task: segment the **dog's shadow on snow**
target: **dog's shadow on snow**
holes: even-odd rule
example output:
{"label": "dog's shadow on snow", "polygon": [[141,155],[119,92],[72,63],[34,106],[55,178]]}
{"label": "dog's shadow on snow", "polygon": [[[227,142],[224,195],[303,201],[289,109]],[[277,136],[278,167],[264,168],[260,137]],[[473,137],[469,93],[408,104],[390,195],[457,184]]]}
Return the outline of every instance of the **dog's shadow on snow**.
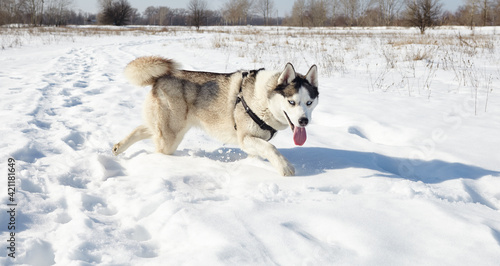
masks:
{"label": "dog's shadow on snow", "polygon": [[299,147],[301,148],[283,149],[279,150],[296,168],[296,174],[299,176],[311,176],[331,170],[351,168],[369,169],[379,172],[378,176],[382,176],[421,181],[425,183],[439,183],[448,180],[463,178],[466,179],[476,179],[488,175],[493,175],[500,176],[500,172],[490,170],[475,166],[438,160],[424,161],[426,160],[412,160],[405,158],[392,157],[375,153],[333,149],[325,148],[319,148]]}
{"label": "dog's shadow on snow", "polygon": [[[295,167],[297,176],[311,176],[323,173],[329,170],[335,170],[351,168],[374,170],[378,172],[377,176],[400,178],[428,183],[439,183],[448,180],[463,178],[466,179],[477,179],[489,175],[500,176],[500,172],[487,169],[476,166],[439,160],[434,160],[428,161],[386,156],[377,153],[343,150],[325,148],[303,147],[298,147],[289,149],[278,149]],[[180,156],[190,156],[206,158],[214,161],[225,162],[234,162],[246,159],[249,156],[239,148],[221,148],[214,151],[194,150],[185,149],[180,151],[176,151],[175,155]]]}

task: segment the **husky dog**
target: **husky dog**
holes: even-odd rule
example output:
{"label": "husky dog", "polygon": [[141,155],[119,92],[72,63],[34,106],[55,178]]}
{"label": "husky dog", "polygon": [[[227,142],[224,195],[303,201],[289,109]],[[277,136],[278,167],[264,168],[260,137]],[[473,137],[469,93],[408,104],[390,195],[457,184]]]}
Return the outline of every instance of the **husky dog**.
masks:
{"label": "husky dog", "polygon": [[305,76],[295,72],[294,67],[289,62],[281,72],[263,70],[241,71],[226,74],[180,70],[174,61],[160,57],[141,57],[129,63],[125,69],[125,75],[131,83],[140,86],[152,85],[152,89],[145,100],[144,109],[144,124],[137,127],[127,137],[113,146],[113,154],[117,155],[123,152],[135,142],[152,137],[157,151],[169,155],[174,153],[187,131],[194,126],[201,127],[212,136],[225,143],[238,144],[246,153],[267,159],[282,175],[295,175],[295,168],[269,141],[278,130],[282,130],[289,126],[293,132],[293,138],[296,145],[303,145],[306,140],[306,127],[311,120],[311,113],[318,103],[318,77],[317,68],[314,64]]}

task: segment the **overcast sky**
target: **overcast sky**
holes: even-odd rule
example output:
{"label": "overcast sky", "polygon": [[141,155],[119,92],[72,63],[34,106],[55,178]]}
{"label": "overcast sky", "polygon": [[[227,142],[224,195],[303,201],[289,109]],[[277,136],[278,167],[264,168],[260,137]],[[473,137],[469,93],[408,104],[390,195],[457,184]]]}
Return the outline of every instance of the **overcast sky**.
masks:
{"label": "overcast sky", "polygon": [[[147,7],[152,6],[165,6],[173,8],[186,8],[189,0],[129,0],[129,2],[133,7],[138,9],[141,14]],[[86,12],[97,13],[98,8],[97,5],[97,0],[74,0],[74,8],[77,10],[81,10]],[[280,16],[284,16],[287,12],[289,14],[293,5],[294,0],[274,0],[276,8],[278,9]],[[445,9],[453,12],[456,11],[457,7],[463,4],[465,2],[462,0],[440,0],[443,4]],[[227,0],[207,0],[208,8],[213,10],[220,9]]]}

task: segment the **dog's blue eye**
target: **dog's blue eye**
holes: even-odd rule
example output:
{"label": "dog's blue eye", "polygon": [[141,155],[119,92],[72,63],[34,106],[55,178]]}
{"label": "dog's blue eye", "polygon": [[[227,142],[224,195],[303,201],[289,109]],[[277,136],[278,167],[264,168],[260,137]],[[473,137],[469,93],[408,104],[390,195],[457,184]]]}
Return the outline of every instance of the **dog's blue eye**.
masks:
{"label": "dog's blue eye", "polygon": [[311,101],[309,101],[305,104],[308,106],[312,105],[313,102]]}
{"label": "dog's blue eye", "polygon": [[290,100],[288,101],[290,105],[294,106],[296,104],[295,101]]}

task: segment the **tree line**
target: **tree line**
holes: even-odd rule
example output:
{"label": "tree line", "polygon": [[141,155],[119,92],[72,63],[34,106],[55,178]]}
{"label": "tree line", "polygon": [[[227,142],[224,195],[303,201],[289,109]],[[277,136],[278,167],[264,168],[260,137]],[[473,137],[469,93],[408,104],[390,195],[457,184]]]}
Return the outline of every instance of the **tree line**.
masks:
{"label": "tree line", "polygon": [[443,6],[441,0],[295,0],[292,9],[291,15],[286,17],[284,23],[289,25],[300,26],[416,26],[422,24],[435,26],[440,25],[495,26],[500,25],[500,0],[462,0],[462,4],[457,11],[453,12],[443,10]]}
{"label": "tree line", "polygon": [[190,26],[227,25],[278,25],[312,27],[325,26],[412,26],[419,27],[423,33],[425,28],[440,25],[466,25],[471,27],[500,25],[500,0],[464,0],[456,12],[443,11],[441,0],[295,0],[290,11],[283,17],[278,17],[278,11],[273,0],[228,0],[217,10],[207,9],[207,0],[191,0],[185,8],[170,8],[166,6],[151,6],[145,9],[142,13],[131,5],[128,0],[98,0],[99,10],[98,14],[94,14],[73,10],[73,0],[0,0],[0,25],[7,24],[51,25],[84,24],[127,25],[161,25],[165,26],[174,25]]}
{"label": "tree line", "polygon": [[27,24],[35,26],[38,25],[54,25],[58,26],[70,24],[75,24],[79,25],[84,24],[86,19],[91,19],[92,14],[80,12],[75,12],[72,8],[73,0],[0,0],[0,25],[11,24]]}

